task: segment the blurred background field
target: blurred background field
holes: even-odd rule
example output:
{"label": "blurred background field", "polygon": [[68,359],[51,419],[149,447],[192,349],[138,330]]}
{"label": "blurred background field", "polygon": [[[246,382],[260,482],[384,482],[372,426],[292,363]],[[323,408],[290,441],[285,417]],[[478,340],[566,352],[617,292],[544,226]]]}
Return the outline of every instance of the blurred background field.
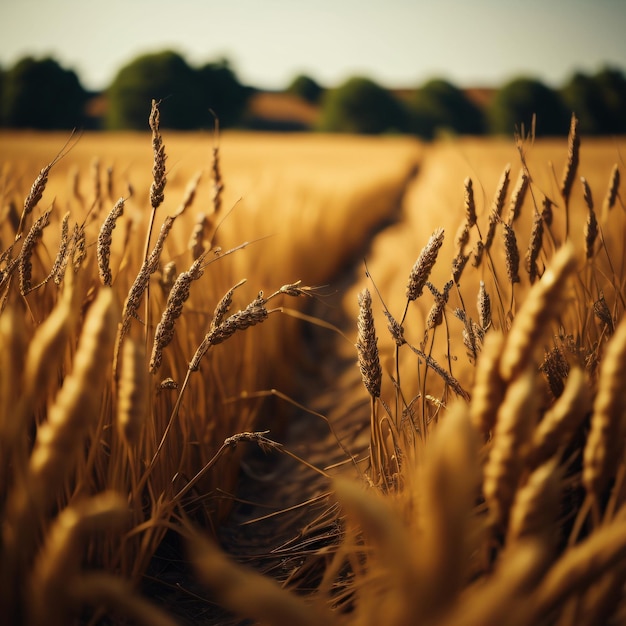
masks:
{"label": "blurred background field", "polygon": [[[626,144],[625,12],[616,3],[576,2],[531,3],[522,14],[514,2],[319,1],[305,10],[299,3],[110,2],[89,13],[89,2],[36,0],[0,6],[0,424],[0,612],[11,624],[124,623],[234,625],[243,617],[274,624],[478,626],[500,623],[591,626],[623,623],[626,537],[623,375],[626,272],[626,210],[623,191]],[[534,313],[523,306],[541,293],[550,295]],[[156,349],[168,329],[173,332],[154,365]],[[528,180],[513,214],[522,173]]]}

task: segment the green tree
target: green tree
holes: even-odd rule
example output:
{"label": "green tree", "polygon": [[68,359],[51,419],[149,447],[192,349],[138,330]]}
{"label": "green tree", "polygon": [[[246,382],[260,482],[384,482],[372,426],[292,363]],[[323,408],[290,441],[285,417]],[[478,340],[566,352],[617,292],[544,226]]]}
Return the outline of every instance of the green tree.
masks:
{"label": "green tree", "polygon": [[435,136],[438,132],[449,131],[459,134],[481,134],[485,132],[485,121],[483,111],[465,95],[463,91],[445,80],[435,79],[426,83],[416,91],[410,104],[412,120],[412,129],[416,134],[429,139]]}
{"label": "green tree", "polygon": [[604,124],[601,125],[602,132],[608,134],[622,134],[626,132],[626,78],[622,72],[618,70],[610,68],[606,68],[593,77],[598,86],[602,97],[603,105],[603,116]]}
{"label": "green tree", "polygon": [[368,78],[360,77],[353,77],[334,90],[327,91],[323,99],[320,126],[321,130],[331,132],[359,133],[368,134],[379,134],[387,132],[404,132],[408,128],[406,108],[391,93]]}
{"label": "green tree", "polygon": [[2,123],[6,126],[16,128],[30,128],[48,130],[81,127],[84,121],[84,109],[87,98],[87,94],[74,71],[62,68],[53,58],[36,59],[32,57],[25,57],[4,73],[2,81],[1,114]]}
{"label": "green tree", "polygon": [[324,93],[324,88],[312,78],[306,75],[300,74],[293,79],[287,88],[286,92],[296,96],[310,103],[315,104],[319,103]]}
{"label": "green tree", "polygon": [[108,103],[106,119],[106,126],[110,129],[146,129],[148,122],[148,115],[152,99],[164,101],[161,107],[161,123],[163,127],[186,130],[196,128],[202,125],[208,126],[211,122],[209,113],[197,96],[199,83],[197,74],[178,53],[169,50],[161,52],[143,55],[133,60],[119,71],[108,90]]}
{"label": "green tree", "polygon": [[571,113],[567,109],[558,93],[537,80],[528,78],[518,78],[509,82],[496,92],[488,111],[491,131],[497,134],[511,134],[522,125],[528,130],[531,126],[533,115],[536,115],[536,126],[538,135],[547,136],[562,135],[568,132]]}
{"label": "green tree", "polygon": [[198,70],[199,89],[198,94],[206,124],[207,114],[209,109],[213,110],[218,117],[221,127],[229,127],[237,125],[241,119],[252,90],[248,87],[241,85],[233,71],[225,59],[218,62],[206,64]]}
{"label": "green tree", "polygon": [[561,95],[565,104],[569,110],[575,113],[579,121],[579,132],[587,134],[602,134],[604,104],[603,97],[594,78],[577,72],[561,90]]}

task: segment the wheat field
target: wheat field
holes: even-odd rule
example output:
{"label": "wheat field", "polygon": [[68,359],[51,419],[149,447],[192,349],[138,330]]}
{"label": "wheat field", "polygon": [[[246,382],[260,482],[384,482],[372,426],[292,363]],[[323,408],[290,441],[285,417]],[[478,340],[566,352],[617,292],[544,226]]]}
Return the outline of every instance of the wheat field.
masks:
{"label": "wheat field", "polygon": [[179,134],[160,130],[158,104],[146,116],[152,133],[71,136],[4,132],[0,138],[0,495],[0,610],[10,624],[226,624],[248,619],[262,624],[621,624],[626,620],[624,398],[626,362],[625,281],[626,218],[620,183],[626,141],[580,138],[575,116],[566,142],[516,135],[507,140],[459,138],[425,144],[403,137],[256,136],[240,133]]}

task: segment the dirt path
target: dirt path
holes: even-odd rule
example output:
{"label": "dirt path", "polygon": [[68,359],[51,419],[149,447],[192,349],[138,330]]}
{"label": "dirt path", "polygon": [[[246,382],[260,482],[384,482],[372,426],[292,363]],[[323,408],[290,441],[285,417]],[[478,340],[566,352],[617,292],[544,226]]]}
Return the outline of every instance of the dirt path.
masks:
{"label": "dirt path", "polygon": [[[297,400],[305,409],[292,410],[284,435],[267,435],[283,445],[291,453],[323,471],[318,473],[292,457],[278,452],[266,452],[250,444],[244,456],[236,503],[219,536],[222,546],[233,557],[280,581],[304,590],[313,588],[323,571],[323,560],[318,549],[336,542],[340,532],[335,505],[328,497],[330,482],[329,477],[338,473],[355,475],[365,470],[369,430],[369,399],[362,386],[353,345],[356,321],[344,308],[345,294],[364,276],[363,260],[369,253],[371,243],[378,234],[401,219],[406,195],[412,187],[418,172],[416,167],[390,198],[387,218],[381,222],[343,268],[341,274],[328,281],[330,294],[312,301],[305,313],[335,327],[344,335],[314,324],[303,324],[300,349],[305,355],[305,373]],[[190,572],[178,570],[171,574],[172,587],[163,589],[159,595],[168,608],[190,623],[217,624],[245,624],[210,605],[202,607],[202,614],[189,619],[190,613],[198,610],[193,604],[192,593],[207,597],[205,591],[197,588]],[[362,462],[351,461],[350,456]]]}
{"label": "dirt path", "polygon": [[[344,335],[313,324],[304,325],[301,348],[306,354],[309,374],[305,379],[297,400],[306,410],[295,410],[281,443],[291,452],[320,469],[330,468],[329,474],[359,471],[348,455],[362,459],[366,453],[369,434],[369,399],[361,384],[360,375],[356,366],[356,353],[351,342],[355,336],[356,320],[344,309],[343,300],[347,291],[364,275],[363,260],[369,251],[371,242],[378,234],[401,218],[405,197],[417,177],[417,168],[410,173],[390,200],[387,220],[376,225],[371,235],[355,253],[340,275],[329,281],[330,294],[312,301],[305,313],[335,327]],[[267,455],[255,448],[245,459],[238,495],[245,500],[247,495],[258,505],[242,504],[236,507],[227,526],[222,530],[222,537],[230,553],[248,560],[254,555],[258,561],[257,565],[281,579],[293,577],[294,568],[305,569],[307,557],[314,557],[315,546],[333,539],[337,532],[334,510],[329,510],[329,500],[314,501],[329,490],[329,480],[291,457],[280,454]],[[279,514],[255,523],[250,521],[289,508],[289,513]]]}

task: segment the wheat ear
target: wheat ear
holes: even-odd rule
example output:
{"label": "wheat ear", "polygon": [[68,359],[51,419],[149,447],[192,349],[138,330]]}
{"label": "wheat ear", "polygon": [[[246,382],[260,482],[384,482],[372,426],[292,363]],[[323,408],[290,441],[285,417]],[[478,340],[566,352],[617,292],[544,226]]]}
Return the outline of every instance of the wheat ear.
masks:
{"label": "wheat ear", "polygon": [[31,497],[43,504],[50,502],[55,496],[71,461],[80,448],[79,443],[86,430],[98,416],[100,408],[100,394],[103,382],[102,365],[110,360],[117,319],[117,310],[114,295],[109,288],[101,288],[87,315],[82,332],[71,375],[67,376],[48,414],[48,420],[41,425],[37,433],[35,444],[29,463],[28,476]]}
{"label": "wheat ear", "polygon": [[589,386],[582,368],[574,367],[569,372],[563,392],[553,405],[544,415],[534,432],[528,462],[531,467],[535,467],[544,462],[558,452],[559,448],[567,446],[576,430],[591,409],[591,402]]}
{"label": "wheat ear", "polygon": [[124,441],[132,448],[138,443],[142,427],[146,417],[147,406],[148,378],[145,362],[145,348],[143,343],[134,342],[131,338],[124,343],[121,372],[119,383],[117,419],[118,431]]}
{"label": "wheat ear", "polygon": [[173,216],[175,218],[183,215],[188,208],[193,204],[202,175],[202,172],[198,172],[192,180],[188,183],[182,200],[177,210]]}
{"label": "wheat ear", "polygon": [[169,261],[163,266],[159,283],[165,295],[169,297],[169,295],[175,283],[177,276],[177,267],[175,261]]}
{"label": "wheat ear", "polygon": [[616,200],[619,192],[620,180],[620,172],[617,163],[613,167],[610,177],[609,184],[604,202],[605,210],[610,210],[615,206]]}
{"label": "wheat ear", "polygon": [[69,235],[69,223],[70,213],[68,210],[62,218],[61,231],[61,239],[59,249],[49,276],[57,286],[61,284],[66,266],[70,240]]}
{"label": "wheat ear", "polygon": [[465,247],[469,241],[470,235],[470,230],[469,221],[467,220],[460,225],[455,238],[455,249],[458,255],[464,253]]}
{"label": "wheat ear", "polygon": [[571,119],[568,137],[568,150],[567,159],[562,176],[560,190],[562,196],[567,204],[568,203],[579,162],[580,140],[578,129],[578,120],[573,113]]}
{"label": "wheat ear", "polygon": [[203,274],[202,264],[205,255],[201,255],[191,266],[188,271],[182,272],[177,278],[171,290],[161,319],[156,328],[152,352],[149,367],[151,373],[156,373],[161,363],[163,350],[173,340],[175,324],[182,313],[183,307],[189,297],[192,282],[199,279]]}
{"label": "wheat ear", "polygon": [[111,210],[102,225],[98,236],[97,245],[97,256],[99,275],[102,285],[110,287],[112,278],[110,267],[110,253],[112,242],[112,233],[116,226],[117,221],[123,213],[125,202],[124,198],[120,198]]}
{"label": "wheat ear", "polygon": [[576,614],[576,626],[593,626],[610,623],[612,617],[622,600],[624,582],[626,581],[626,566],[622,563],[608,570],[597,582],[592,584],[585,590],[581,605]]}
{"label": "wheat ear", "polygon": [[[17,422],[15,411],[15,406],[21,402],[23,397],[23,375],[25,358],[28,344],[24,316],[11,306],[7,311],[0,315],[0,366],[2,370],[2,376],[0,376],[0,446],[3,451],[3,458],[8,459],[10,452],[18,441],[20,429],[28,428],[28,424]],[[0,465],[0,476],[3,476],[4,468]],[[3,480],[0,484],[0,489],[4,488]],[[6,461],[5,465],[7,469],[9,465]]]}
{"label": "wheat ear", "polygon": [[625,430],[624,417],[626,410],[626,400],[624,394],[626,383],[626,319],[624,319],[617,328],[607,347],[601,365],[597,394],[594,400],[590,431],[584,449],[582,481],[587,492],[597,498],[600,497],[609,480],[614,474],[619,457],[624,452],[623,438]]}
{"label": "wheat ear", "polygon": [[88,534],[95,531],[121,527],[128,518],[129,511],[124,497],[114,492],[104,492],[85,501],[72,505],[61,511],[48,532],[43,546],[34,564],[29,583],[28,606],[30,624],[48,624],[52,626],[63,626],[70,623],[73,611],[72,602],[68,596],[68,584],[71,579],[79,575],[85,542]]}
{"label": "wheat ear", "polygon": [[84,226],[75,225],[73,238],[72,261],[74,272],[77,273],[81,267],[86,257],[86,232]]}
{"label": "wheat ear", "polygon": [[508,224],[511,225],[517,220],[520,214],[521,210],[530,181],[530,177],[526,169],[522,168],[520,171],[516,185],[511,195],[511,199],[509,207]]}
{"label": "wheat ear", "polygon": [[552,545],[557,538],[556,534],[558,530],[556,524],[558,516],[562,489],[562,473],[559,469],[557,458],[553,458],[531,472],[524,486],[517,491],[510,515],[506,538],[507,547],[530,537],[538,537],[545,536],[545,545]]}
{"label": "wheat ear", "polygon": [[543,215],[536,211],[533,218],[533,222],[528,249],[526,255],[526,268],[528,272],[531,285],[534,284],[539,274],[539,270],[537,262],[543,243],[543,235],[544,221],[542,216]]}
{"label": "wheat ear", "polygon": [[489,219],[488,231],[485,240],[484,245],[485,251],[489,251],[494,241],[496,227],[501,220],[502,211],[504,206],[507,192],[510,180],[510,164],[507,164],[500,178],[492,204]]}
{"label": "wheat ear", "polygon": [[421,296],[432,269],[437,259],[438,253],[443,243],[444,237],[444,230],[440,228],[434,231],[429,240],[420,253],[410,273],[406,293],[407,301],[413,301]]}
{"label": "wheat ear", "polygon": [[49,173],[55,161],[53,161],[40,170],[38,175],[33,183],[29,192],[24,202],[23,210],[21,220],[22,225],[24,220],[32,211],[41,199],[47,185],[49,177]]}
{"label": "wheat ear", "polygon": [[465,310],[458,308],[454,308],[454,315],[463,322],[464,327],[462,331],[463,344],[464,344],[468,351],[468,356],[475,361],[481,348],[485,333],[481,327],[465,313]]}
{"label": "wheat ear", "polygon": [[152,144],[154,161],[152,170],[153,178],[150,189],[150,202],[154,213],[164,200],[164,190],[167,182],[166,173],[166,158],[165,149],[160,131],[160,103],[152,99],[152,106],[149,118],[149,126],[152,132]]}
{"label": "wheat ear", "polygon": [[449,292],[454,284],[454,280],[449,280],[444,286],[440,293],[431,283],[427,283],[435,299],[427,317],[425,326],[427,331],[435,328],[442,324],[444,310],[449,298]]}
{"label": "wheat ear", "polygon": [[479,289],[477,297],[477,302],[478,320],[482,330],[486,332],[491,325],[492,318],[491,317],[491,299],[486,289],[484,281],[479,281]]}
{"label": "wheat ear", "polygon": [[572,243],[567,242],[557,253],[553,258],[551,263],[539,282],[532,287],[516,316],[508,336],[500,365],[500,374],[505,381],[509,381],[526,368],[539,345],[540,338],[545,332],[549,321],[559,314],[563,305],[563,298],[568,277],[575,270],[576,264]]}
{"label": "wheat ear", "polygon": [[111,165],[106,168],[105,173],[105,185],[107,197],[109,201],[113,201],[114,195],[114,169],[112,165]]}
{"label": "wheat ear", "polygon": [[504,396],[505,386],[499,372],[499,363],[504,342],[504,336],[498,332],[490,332],[485,337],[483,346],[479,360],[477,364],[475,378],[471,396],[470,411],[470,417],[474,426],[484,437],[488,437],[496,422],[497,412]]}
{"label": "wheat ear", "polygon": [[476,242],[472,251],[473,260],[472,261],[472,267],[477,268],[479,267],[482,261],[483,256],[485,248],[484,242],[480,239],[476,241]]}
{"label": "wheat ear", "polygon": [[13,423],[16,428],[21,429],[26,428],[30,421],[32,412],[36,406],[36,402],[45,399],[49,380],[58,375],[56,369],[64,357],[64,349],[75,317],[73,297],[74,286],[70,283],[53,310],[37,329],[30,343],[26,357],[22,398],[16,408],[16,418]]}
{"label": "wheat ear", "polygon": [[437,622],[438,626],[481,626],[503,624],[510,626],[527,626],[538,621],[533,621],[532,596],[537,579],[541,577],[545,568],[546,556],[545,544],[536,540],[528,540],[505,553],[506,558],[500,558],[492,574],[475,586],[468,589],[466,593],[462,594],[446,616]]}
{"label": "wheat ear", "polygon": [[477,216],[473,190],[473,183],[471,178],[467,177],[464,182],[464,208],[466,216],[466,221],[469,228],[475,225],[477,221]]}
{"label": "wheat ear", "polygon": [[[48,511],[63,492],[65,479],[82,447],[82,440],[89,426],[97,419],[100,409],[100,395],[103,385],[101,365],[109,360],[117,319],[114,297],[110,289],[102,289],[88,311],[74,360],[74,370],[66,377],[53,405],[49,408],[47,421],[40,425],[37,431],[34,446],[26,469],[20,477],[20,488],[12,490],[6,506],[6,513],[2,530],[3,558],[0,562],[0,578],[7,582],[9,573],[23,575],[35,548],[41,523]],[[19,610],[10,588],[0,590],[0,600],[6,604],[9,617]]]}
{"label": "wheat ear", "polygon": [[188,246],[188,248],[191,252],[192,257],[194,260],[199,258],[205,250],[205,234],[209,225],[209,220],[205,213],[199,213],[196,220]]}
{"label": "wheat ear", "polygon": [[573,594],[586,589],[602,575],[626,558],[626,522],[622,515],[620,519],[596,530],[584,541],[569,548],[547,573],[536,592],[533,608],[537,618],[547,615]]}
{"label": "wheat ear", "polygon": [[588,210],[588,214],[584,229],[585,241],[585,248],[586,258],[589,259],[593,258],[594,252],[594,246],[598,233],[598,223],[594,208],[594,204],[591,190],[587,181],[584,177],[581,177],[581,182],[583,189],[584,200]]}
{"label": "wheat ear", "polygon": [[142,296],[148,287],[151,275],[157,270],[161,254],[167,237],[173,225],[175,218],[167,216],[163,224],[156,243],[151,253],[144,261],[137,276],[134,281],[130,289],[123,308],[122,317],[117,334],[113,360],[113,367],[114,377],[117,378],[117,370],[119,361],[119,357],[124,340],[130,328],[132,319],[137,316],[137,311],[140,305]]}
{"label": "wheat ear", "polygon": [[428,443],[424,468],[420,473],[420,491],[423,496],[418,523],[421,531],[419,538],[419,560],[423,575],[421,582],[424,599],[421,613],[415,622],[427,621],[451,605],[467,579],[467,572],[464,567],[468,562],[472,547],[469,539],[473,509],[480,487],[479,444],[477,434],[472,427],[465,402],[457,400],[447,410],[445,418],[437,427],[432,438]]}
{"label": "wheat ear", "polygon": [[470,257],[470,255],[463,254],[462,252],[459,252],[453,260],[452,265],[452,278],[455,284],[459,283],[461,276]]}
{"label": "wheat ear", "polygon": [[602,323],[606,325],[607,331],[610,337],[614,333],[615,327],[615,323],[611,312],[605,298],[604,293],[600,291],[598,299],[594,301],[593,308],[594,314]]}
{"label": "wheat ear", "polygon": [[221,174],[219,148],[219,121],[216,115],[215,117],[214,132],[214,138],[215,142],[212,151],[212,168],[213,190],[212,198],[213,204],[213,213],[214,217],[220,212],[222,204],[222,196],[224,188],[224,183]]}
{"label": "wheat ear", "polygon": [[52,208],[50,208],[41,215],[33,224],[29,232],[24,241],[20,255],[18,270],[19,274],[20,292],[22,296],[27,295],[32,289],[32,256],[38,241],[43,235],[43,231],[49,224],[49,218]]}
{"label": "wheat ear", "polygon": [[498,410],[492,445],[484,471],[483,492],[490,511],[492,523],[498,526],[506,526],[510,508],[513,501],[524,465],[532,432],[536,424],[537,412],[537,395],[535,390],[536,376],[532,365],[509,384],[503,401]]}
{"label": "wheat ear", "polygon": [[[197,349],[189,364],[188,368],[190,372],[198,370],[202,359],[210,347],[226,341],[230,337],[239,331],[243,331],[266,320],[271,312],[266,307],[267,300],[263,296],[263,292],[259,292],[257,298],[250,303],[246,308],[235,313],[227,318],[216,326],[212,324],[210,329]],[[214,318],[218,317],[219,313],[217,310]]]}
{"label": "wheat ear", "polygon": [[370,395],[374,398],[380,397],[382,375],[373,316],[371,306],[372,302],[370,293],[368,289],[364,289],[358,296],[359,312],[357,323],[358,332],[356,345],[359,365],[363,383]]}
{"label": "wheat ear", "polygon": [[512,285],[520,282],[519,271],[519,266],[520,258],[517,246],[517,241],[514,229],[507,223],[503,221],[505,254],[505,262],[507,274],[509,281]]}

